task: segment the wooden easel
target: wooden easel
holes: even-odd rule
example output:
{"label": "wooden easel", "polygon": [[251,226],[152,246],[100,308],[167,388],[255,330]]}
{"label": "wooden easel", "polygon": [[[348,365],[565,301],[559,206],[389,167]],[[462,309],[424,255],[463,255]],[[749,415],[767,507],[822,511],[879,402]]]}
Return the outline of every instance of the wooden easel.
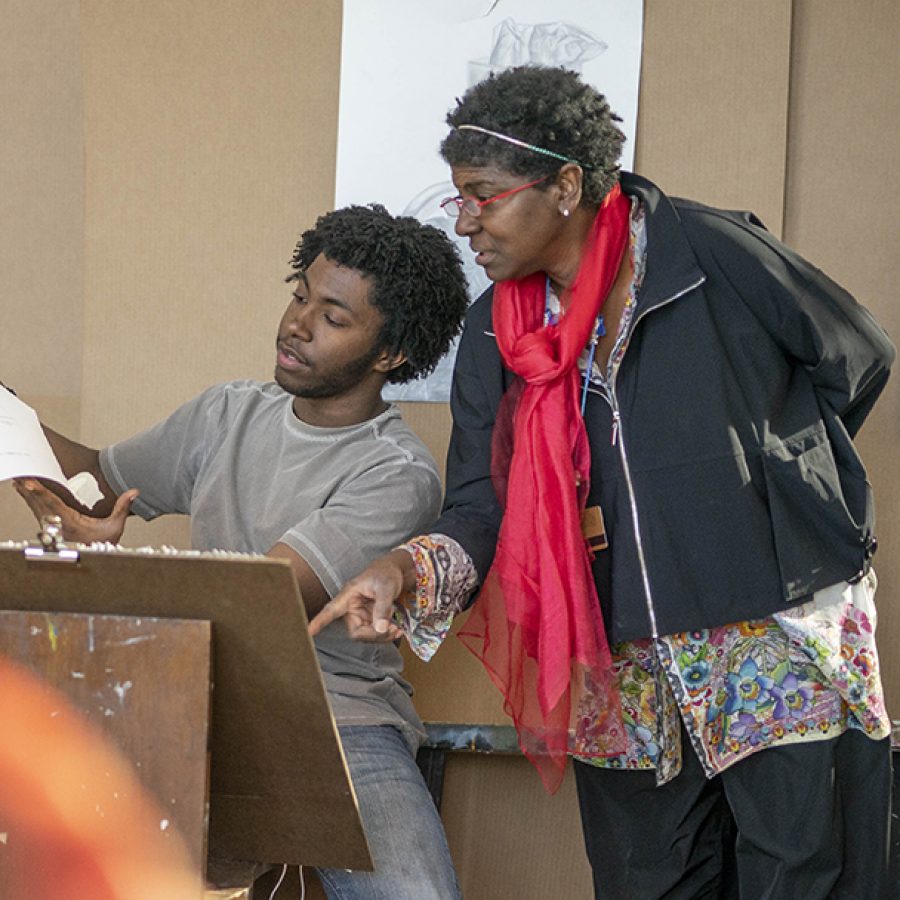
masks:
{"label": "wooden easel", "polygon": [[[182,796],[185,808],[172,816],[201,865],[210,859],[371,870],[371,859],[293,571],[285,561],[240,555],[73,549],[45,541],[45,546],[0,548],[0,610],[12,611],[0,617],[0,652],[11,653],[41,675],[48,676],[82,708],[107,704],[94,712],[139,767],[136,772],[165,808],[178,807]],[[208,719],[209,790],[197,791],[197,759],[206,757]],[[209,718],[210,673],[213,691]],[[177,709],[169,709],[177,693]]]}

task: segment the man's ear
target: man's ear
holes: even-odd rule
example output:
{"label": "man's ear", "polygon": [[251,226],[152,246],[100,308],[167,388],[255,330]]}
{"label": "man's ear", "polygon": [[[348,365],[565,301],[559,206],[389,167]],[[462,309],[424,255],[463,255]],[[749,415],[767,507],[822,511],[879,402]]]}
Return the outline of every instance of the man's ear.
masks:
{"label": "man's ear", "polygon": [[377,359],[374,366],[375,370],[386,375],[408,361],[406,355],[399,351],[392,351],[385,349]]}

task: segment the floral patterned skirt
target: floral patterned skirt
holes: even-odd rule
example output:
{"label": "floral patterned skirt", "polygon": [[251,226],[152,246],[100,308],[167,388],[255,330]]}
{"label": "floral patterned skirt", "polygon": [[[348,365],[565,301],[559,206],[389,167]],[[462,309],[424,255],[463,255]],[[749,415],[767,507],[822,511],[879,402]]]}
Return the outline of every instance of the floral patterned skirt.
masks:
{"label": "floral patterned skirt", "polygon": [[[807,603],[763,619],[704,630],[618,644],[613,647],[614,665],[618,676],[628,742],[627,750],[618,756],[586,758],[582,761],[607,768],[655,769],[660,784],[672,779],[681,769],[681,723],[709,778],[748,755],[770,746],[836,737],[849,728],[858,728],[876,740],[890,735],[890,722],[885,708],[875,641],[875,574],[870,571],[860,582],[836,585],[818,593]],[[591,723],[583,721],[582,728],[589,732]]]}

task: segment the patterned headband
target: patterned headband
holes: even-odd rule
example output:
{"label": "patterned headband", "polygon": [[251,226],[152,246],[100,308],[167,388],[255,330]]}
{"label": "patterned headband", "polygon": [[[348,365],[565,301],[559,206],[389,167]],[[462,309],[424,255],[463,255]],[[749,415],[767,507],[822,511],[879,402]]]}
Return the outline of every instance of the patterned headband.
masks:
{"label": "patterned headband", "polygon": [[524,142],[518,139],[476,125],[466,124],[455,126],[456,130],[467,130],[479,132],[507,142],[519,147],[541,154],[549,156],[567,163],[574,163],[585,168],[590,168],[589,166],[581,164],[578,160],[565,156],[544,148]]}

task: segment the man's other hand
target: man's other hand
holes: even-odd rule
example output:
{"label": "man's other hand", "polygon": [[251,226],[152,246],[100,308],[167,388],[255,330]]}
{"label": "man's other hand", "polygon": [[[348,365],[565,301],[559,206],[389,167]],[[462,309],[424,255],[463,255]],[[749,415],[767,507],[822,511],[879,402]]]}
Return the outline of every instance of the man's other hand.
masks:
{"label": "man's other hand", "polygon": [[23,498],[39,522],[46,516],[58,516],[62,523],[62,531],[64,540],[84,543],[101,542],[118,543],[124,530],[131,505],[139,493],[136,489],[129,490],[117,497],[111,514],[104,518],[95,518],[84,514],[75,509],[35,479],[27,478],[14,480],[15,489]]}

